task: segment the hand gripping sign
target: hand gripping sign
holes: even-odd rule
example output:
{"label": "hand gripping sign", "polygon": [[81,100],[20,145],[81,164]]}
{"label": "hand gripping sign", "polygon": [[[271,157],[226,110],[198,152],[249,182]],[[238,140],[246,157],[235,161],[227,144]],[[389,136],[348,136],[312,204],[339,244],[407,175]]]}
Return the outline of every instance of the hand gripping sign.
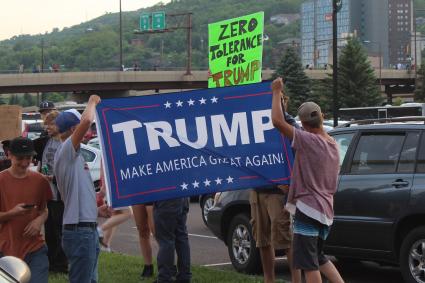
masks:
{"label": "hand gripping sign", "polygon": [[200,90],[158,95],[112,99],[104,99],[97,107],[97,118],[105,167],[105,178],[111,205],[117,207],[160,200],[191,196],[222,191],[243,189],[278,184],[289,184],[293,158],[289,141],[274,129],[271,120],[271,98],[270,82],[243,86]]}

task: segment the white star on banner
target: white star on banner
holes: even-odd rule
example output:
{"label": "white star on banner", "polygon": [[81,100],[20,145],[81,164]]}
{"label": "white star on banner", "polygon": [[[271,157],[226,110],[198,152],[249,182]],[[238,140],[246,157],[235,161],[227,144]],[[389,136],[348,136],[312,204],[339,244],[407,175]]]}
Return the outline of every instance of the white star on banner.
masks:
{"label": "white star on banner", "polygon": [[183,102],[179,100],[176,102],[177,107],[182,107],[183,106]]}
{"label": "white star on banner", "polygon": [[204,182],[203,180],[203,182],[205,186],[205,187],[209,187],[211,182],[211,181],[207,179],[206,178]]}
{"label": "white star on banner", "polygon": [[233,183],[233,181],[234,177],[233,179],[230,175],[227,179],[226,177],[227,183]]}
{"label": "white star on banner", "polygon": [[192,184],[194,188],[199,188],[199,181],[198,183],[196,179]]}
{"label": "white star on banner", "polygon": [[199,101],[201,105],[204,104],[206,104],[206,99],[205,99],[202,97]]}
{"label": "white star on banner", "polygon": [[191,99],[187,101],[189,106],[193,106],[195,101]]}
{"label": "white star on banner", "polygon": [[222,178],[221,180],[218,176],[216,180],[215,178],[216,185],[222,184]]}
{"label": "white star on banner", "polygon": [[171,106],[172,104],[168,101],[164,104],[165,108],[171,108]]}
{"label": "white star on banner", "polygon": [[184,181],[182,185],[180,185],[182,188],[182,190],[187,190],[188,188],[188,183],[187,185]]}
{"label": "white star on banner", "polygon": [[213,103],[217,103],[218,99],[218,98],[214,96],[215,97],[211,98],[211,102]]}

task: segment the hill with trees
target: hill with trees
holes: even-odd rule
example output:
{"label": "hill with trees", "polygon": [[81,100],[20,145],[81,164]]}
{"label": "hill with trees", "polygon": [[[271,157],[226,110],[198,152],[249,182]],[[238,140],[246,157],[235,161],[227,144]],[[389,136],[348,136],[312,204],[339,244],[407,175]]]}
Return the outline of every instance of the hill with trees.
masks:
{"label": "hill with trees", "polygon": [[[158,68],[184,68],[186,63],[186,30],[177,30],[173,32],[157,34],[135,34],[135,30],[139,28],[139,17],[141,13],[147,13],[157,11],[164,11],[168,14],[184,13],[191,12],[193,24],[192,37],[193,69],[206,69],[208,54],[208,24],[219,21],[260,11],[265,11],[265,34],[269,37],[264,46],[264,67],[274,68],[276,63],[272,50],[277,48],[279,42],[287,38],[299,36],[300,28],[299,20],[288,25],[278,25],[271,22],[269,17],[279,14],[299,13],[302,0],[268,0],[262,1],[252,0],[240,1],[218,0],[214,1],[204,0],[173,0],[169,3],[165,4],[160,3],[151,7],[135,11],[122,13],[123,41],[123,65],[130,67],[136,62],[143,70]],[[0,42],[0,70],[5,71],[16,72],[18,65],[23,64],[26,72],[31,72],[35,66],[41,65],[42,51],[44,58],[44,69],[56,64],[68,70],[119,69],[119,13],[108,13],[100,17],[62,30],[55,28],[49,33],[31,36],[27,35],[20,35]],[[167,26],[185,25],[185,17],[167,17]]]}

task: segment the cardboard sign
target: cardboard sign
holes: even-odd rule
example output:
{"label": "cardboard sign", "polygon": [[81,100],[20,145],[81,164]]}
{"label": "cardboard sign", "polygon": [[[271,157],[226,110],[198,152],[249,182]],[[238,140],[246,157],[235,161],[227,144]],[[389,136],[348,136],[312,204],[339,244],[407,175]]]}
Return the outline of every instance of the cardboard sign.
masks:
{"label": "cardboard sign", "polygon": [[259,12],[250,15],[214,23],[209,25],[209,66],[210,76],[208,80],[208,88],[239,85],[261,82],[261,74],[263,46],[264,12]]}
{"label": "cardboard sign", "polygon": [[212,193],[220,191],[244,189],[290,183],[293,158],[290,142],[273,127],[271,119],[271,95],[270,82],[242,86],[199,90],[159,95],[109,99],[104,99],[97,107],[97,120],[105,170],[105,184],[108,189],[109,203],[114,207],[121,207],[141,203]]}
{"label": "cardboard sign", "polygon": [[17,105],[0,105],[0,141],[14,138],[22,135],[22,107]]}

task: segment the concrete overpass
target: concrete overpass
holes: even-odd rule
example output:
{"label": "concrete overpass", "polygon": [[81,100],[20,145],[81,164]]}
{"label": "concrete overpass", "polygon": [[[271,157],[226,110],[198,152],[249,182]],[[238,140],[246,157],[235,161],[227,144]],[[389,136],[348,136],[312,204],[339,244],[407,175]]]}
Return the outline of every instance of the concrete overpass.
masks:
{"label": "concrete overpass", "polygon": [[[39,73],[5,74],[0,75],[0,94],[11,93],[60,92],[68,92],[81,93],[86,96],[89,93],[97,93],[105,97],[122,96],[126,96],[129,90],[184,89],[206,88],[208,75],[207,71],[192,71],[192,75],[186,75],[184,71],[130,71],[126,72],[118,71],[107,71],[103,72],[73,72]],[[378,84],[385,85],[386,92],[390,99],[393,94],[397,94],[399,90],[405,92],[412,92],[415,84],[415,71],[384,69],[380,71],[375,69]],[[322,80],[332,73],[331,70],[305,70],[307,75],[314,80]],[[263,70],[263,80],[271,79],[274,70]]]}

